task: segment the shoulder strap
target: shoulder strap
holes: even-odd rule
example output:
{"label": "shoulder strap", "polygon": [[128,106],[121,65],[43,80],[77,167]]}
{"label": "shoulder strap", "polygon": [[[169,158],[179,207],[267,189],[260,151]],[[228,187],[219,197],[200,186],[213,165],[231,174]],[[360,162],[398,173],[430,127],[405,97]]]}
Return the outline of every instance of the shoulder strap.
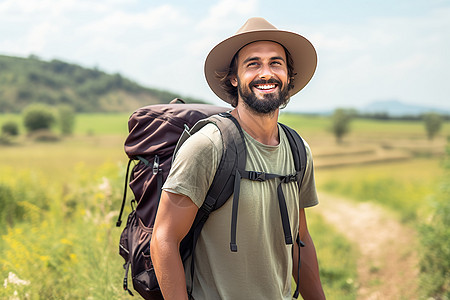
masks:
{"label": "shoulder strap", "polygon": [[236,170],[245,168],[246,158],[246,150],[243,132],[236,119],[228,113],[221,113],[200,121],[189,131],[185,130],[176,148],[176,152],[183,142],[191,135],[198,131],[207,124],[212,123],[218,127],[222,136],[223,146],[222,157],[220,161],[213,180],[203,204],[199,209],[190,231],[180,244],[180,251],[184,262],[192,253],[203,226],[212,211],[221,207],[230,197],[233,193],[236,174]]}
{"label": "shoulder strap", "polygon": [[[223,146],[222,156],[214,177],[203,204],[199,209],[189,232],[180,244],[180,252],[183,263],[191,255],[190,272],[192,280],[193,278],[195,265],[194,258],[195,247],[201,231],[209,215],[212,211],[221,207],[230,197],[234,190],[234,185],[237,169],[245,167],[246,159],[246,150],[243,132],[236,119],[228,113],[221,113],[200,121],[189,131],[185,130],[176,148],[175,153],[188,137],[203,128],[206,124],[213,123],[218,127],[222,136]],[[192,295],[193,283],[192,281],[190,289],[187,294]]]}
{"label": "shoulder strap", "polygon": [[299,188],[300,190],[301,185],[306,169],[307,157],[306,152],[306,148],[304,144],[303,140],[297,132],[291,128],[281,123],[279,123],[285,132],[289,142],[292,152],[296,171],[299,172],[299,179],[298,177]]}
{"label": "shoulder strap", "polygon": [[[295,166],[298,176],[299,176],[298,180],[299,194],[303,179],[306,169],[307,157],[306,152],[306,148],[304,144],[303,140],[296,131],[287,126],[283,124],[279,123],[285,132],[289,142],[292,152]],[[299,295],[300,271],[301,266],[300,253],[300,249],[306,245],[300,240],[299,234],[296,240],[298,247],[298,262],[296,290],[294,292],[293,298],[297,299]]]}

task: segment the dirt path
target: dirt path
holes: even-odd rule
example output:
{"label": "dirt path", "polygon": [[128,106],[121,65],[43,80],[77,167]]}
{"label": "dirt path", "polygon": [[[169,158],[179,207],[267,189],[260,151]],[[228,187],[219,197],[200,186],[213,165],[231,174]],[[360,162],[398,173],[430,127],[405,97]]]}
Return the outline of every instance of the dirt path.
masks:
{"label": "dirt path", "polygon": [[398,222],[396,218],[384,209],[369,202],[357,203],[337,197],[321,193],[320,197],[321,201],[320,207],[317,211],[323,215],[325,219],[352,242],[359,246],[360,254],[357,261],[358,271],[358,299],[370,300],[387,299],[418,299],[417,290],[418,264],[416,251],[416,235],[414,231]]}

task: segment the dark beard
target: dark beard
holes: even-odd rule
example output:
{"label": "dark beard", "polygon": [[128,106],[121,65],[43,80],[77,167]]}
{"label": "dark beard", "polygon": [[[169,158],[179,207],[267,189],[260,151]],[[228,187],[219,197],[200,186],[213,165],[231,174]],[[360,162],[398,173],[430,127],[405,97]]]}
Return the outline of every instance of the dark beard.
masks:
{"label": "dark beard", "polygon": [[279,85],[277,86],[282,86],[280,81],[275,79],[265,80],[255,80],[250,83],[248,87],[248,90],[244,91],[238,77],[238,94],[244,102],[248,108],[259,114],[270,114],[274,112],[279,108],[286,105],[289,100],[289,91],[287,85],[282,88],[279,93],[275,94],[270,94],[264,95],[264,99],[258,99],[252,89],[253,86],[257,84],[267,84],[274,83]]}

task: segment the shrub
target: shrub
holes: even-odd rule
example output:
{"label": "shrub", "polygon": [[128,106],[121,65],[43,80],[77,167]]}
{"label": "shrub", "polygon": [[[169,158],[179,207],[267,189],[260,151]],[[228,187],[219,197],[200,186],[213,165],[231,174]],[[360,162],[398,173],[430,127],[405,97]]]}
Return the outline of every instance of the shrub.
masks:
{"label": "shrub", "polygon": [[12,136],[17,136],[19,133],[19,128],[18,124],[14,121],[6,121],[2,126],[2,134]]}
{"label": "shrub", "polygon": [[38,130],[47,129],[47,130],[51,128],[55,121],[55,117],[51,107],[43,104],[33,104],[29,106],[24,110],[24,124],[29,132],[33,132]]}
{"label": "shrub", "polygon": [[73,132],[75,124],[75,111],[72,106],[67,105],[63,105],[58,108],[58,119],[60,128],[63,135],[71,135]]}

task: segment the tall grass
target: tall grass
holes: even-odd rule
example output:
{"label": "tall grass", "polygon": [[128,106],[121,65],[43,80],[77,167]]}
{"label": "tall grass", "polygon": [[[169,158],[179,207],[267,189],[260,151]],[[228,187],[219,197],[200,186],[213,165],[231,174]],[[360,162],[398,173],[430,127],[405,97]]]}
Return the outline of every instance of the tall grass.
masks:
{"label": "tall grass", "polygon": [[[8,186],[11,192],[8,198],[0,197],[0,203],[12,202],[23,210],[22,218],[3,224],[0,255],[0,278],[6,279],[4,287],[0,289],[0,298],[4,299],[16,295],[20,299],[117,299],[124,298],[121,289],[121,280],[123,273],[120,269],[122,262],[118,254],[118,245],[119,230],[113,227],[113,219],[116,215],[120,200],[119,182],[122,181],[116,166],[105,165],[95,174],[91,174],[87,169],[79,168],[78,181],[62,185],[52,184],[45,175],[31,171],[18,174],[11,169],[4,170],[1,177],[2,187]],[[22,283],[6,280],[12,276],[20,278]]]}

